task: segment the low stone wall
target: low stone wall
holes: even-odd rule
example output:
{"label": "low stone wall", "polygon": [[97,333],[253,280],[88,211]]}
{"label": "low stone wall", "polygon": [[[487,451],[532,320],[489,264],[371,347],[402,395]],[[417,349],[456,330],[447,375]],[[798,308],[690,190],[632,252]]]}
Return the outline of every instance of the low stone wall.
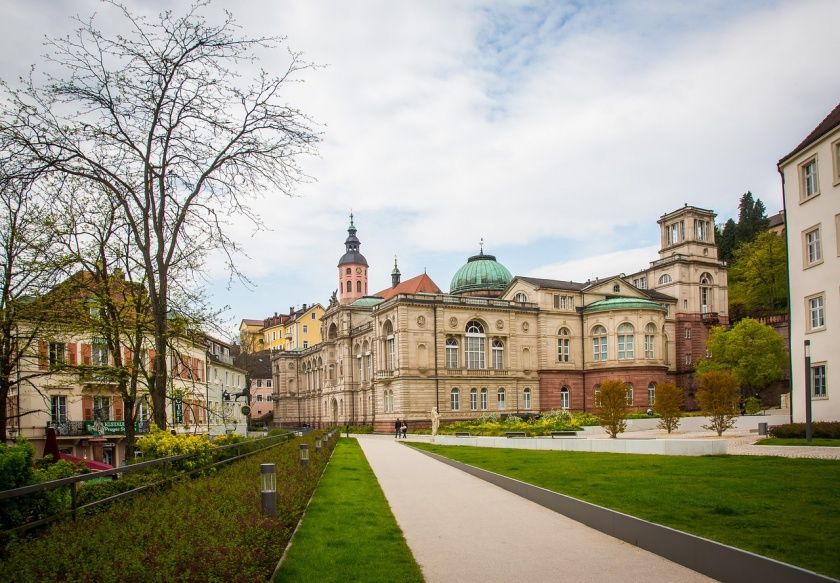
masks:
{"label": "low stone wall", "polygon": [[[562,437],[553,439],[548,437],[518,438],[494,437],[456,437],[448,435],[439,435],[434,438],[433,443],[442,445],[547,450],[621,453],[692,456],[711,455],[726,455],[727,444],[726,440],[708,439],[635,439],[631,438],[603,439],[591,439],[580,437]],[[432,441],[430,436],[413,436],[414,441]]]}

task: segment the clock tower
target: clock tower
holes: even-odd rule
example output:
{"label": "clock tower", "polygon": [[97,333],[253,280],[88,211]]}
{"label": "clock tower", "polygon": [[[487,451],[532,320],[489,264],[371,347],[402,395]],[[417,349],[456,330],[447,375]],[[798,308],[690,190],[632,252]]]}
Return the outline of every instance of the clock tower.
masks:
{"label": "clock tower", "polygon": [[350,224],[348,228],[348,236],[345,242],[346,251],[338,263],[339,277],[339,295],[341,304],[348,304],[368,294],[368,264],[365,258],[359,251],[360,242],[356,235],[357,231],[353,221],[353,214],[350,213]]}

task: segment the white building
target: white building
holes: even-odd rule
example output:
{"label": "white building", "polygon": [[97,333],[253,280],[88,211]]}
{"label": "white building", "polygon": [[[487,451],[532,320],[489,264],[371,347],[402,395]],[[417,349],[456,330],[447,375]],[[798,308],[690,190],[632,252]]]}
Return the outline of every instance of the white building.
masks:
{"label": "white building", "polygon": [[779,161],[778,168],[782,175],[788,252],[788,267],[790,291],[790,333],[792,368],[791,384],[793,393],[792,413],[795,421],[804,422],[806,397],[805,342],[810,344],[810,372],[813,420],[840,420],[840,343],[840,211],[840,103],[834,109],[792,152]]}

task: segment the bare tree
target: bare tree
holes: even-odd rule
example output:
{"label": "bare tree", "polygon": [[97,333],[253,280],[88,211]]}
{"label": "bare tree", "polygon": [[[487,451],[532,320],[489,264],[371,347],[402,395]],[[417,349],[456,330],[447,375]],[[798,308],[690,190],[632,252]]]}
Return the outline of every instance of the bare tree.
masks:
{"label": "bare tree", "polygon": [[302,155],[313,153],[320,138],[310,118],[284,101],[283,90],[311,66],[297,53],[288,52],[288,65],[277,77],[261,70],[245,82],[239,73],[256,62],[259,51],[281,47],[284,38],[245,36],[229,13],[222,24],[210,24],[201,14],[207,3],[196,2],[183,17],[166,11],[153,20],[137,15],[115,2],[107,2],[128,29],[124,34],[108,34],[96,28],[95,17],[80,22],[76,35],[48,41],[48,57],[57,73],[47,74],[41,86],[30,76],[19,89],[3,85],[7,97],[1,130],[16,152],[29,157],[31,168],[77,177],[102,189],[121,208],[127,220],[145,272],[155,339],[155,377],[151,392],[155,423],[166,427],[167,340],[173,288],[190,285],[210,249],[224,252],[232,274],[238,274],[233,259],[238,247],[225,231],[227,217],[241,215],[260,227],[261,223],[248,204],[253,195],[265,192],[291,194],[297,183],[307,178],[296,163]]}

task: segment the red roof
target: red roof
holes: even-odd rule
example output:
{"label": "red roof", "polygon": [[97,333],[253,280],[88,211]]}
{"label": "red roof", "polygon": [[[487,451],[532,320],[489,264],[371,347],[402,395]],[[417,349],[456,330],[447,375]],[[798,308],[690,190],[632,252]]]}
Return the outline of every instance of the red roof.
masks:
{"label": "red roof", "polygon": [[387,288],[372,295],[387,300],[401,294],[434,293],[442,293],[440,289],[426,273],[424,273],[404,281],[394,287]]}
{"label": "red roof", "polygon": [[263,320],[249,319],[244,319],[241,321],[247,325],[258,326],[263,326]]}
{"label": "red roof", "polygon": [[840,102],[813,131],[791,152],[779,161],[779,166],[788,159],[799,153],[806,148],[840,125]]}

